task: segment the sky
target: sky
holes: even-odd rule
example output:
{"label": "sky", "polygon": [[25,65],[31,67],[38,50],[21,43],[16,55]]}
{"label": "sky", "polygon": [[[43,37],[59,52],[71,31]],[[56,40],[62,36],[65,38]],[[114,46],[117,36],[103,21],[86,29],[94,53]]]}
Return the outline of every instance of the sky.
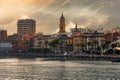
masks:
{"label": "sky", "polygon": [[4,29],[8,31],[8,34],[11,34],[16,33],[17,29],[17,20],[22,19],[35,19],[36,21],[37,32],[42,32],[45,34],[52,34],[57,32],[59,27],[59,19],[62,13],[63,13],[66,20],[66,28],[68,32],[70,29],[75,27],[76,20],[79,28],[89,28],[96,29],[96,30],[102,27],[105,29],[108,29],[113,27],[120,26],[120,0],[0,0],[0,29]]}

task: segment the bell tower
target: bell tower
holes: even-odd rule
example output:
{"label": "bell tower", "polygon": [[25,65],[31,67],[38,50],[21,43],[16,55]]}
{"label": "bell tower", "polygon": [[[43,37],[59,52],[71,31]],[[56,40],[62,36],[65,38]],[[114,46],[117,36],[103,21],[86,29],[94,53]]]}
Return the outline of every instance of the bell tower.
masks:
{"label": "bell tower", "polygon": [[66,24],[65,26],[65,19],[63,15],[63,12],[60,18],[59,31],[58,33],[63,34],[65,34],[66,33],[65,28]]}

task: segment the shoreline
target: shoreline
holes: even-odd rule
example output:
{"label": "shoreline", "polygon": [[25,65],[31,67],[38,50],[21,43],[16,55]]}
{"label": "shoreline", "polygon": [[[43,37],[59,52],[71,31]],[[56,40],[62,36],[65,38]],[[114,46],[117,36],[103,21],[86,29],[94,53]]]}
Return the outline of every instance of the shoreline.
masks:
{"label": "shoreline", "polygon": [[92,60],[105,61],[109,61],[120,60],[120,55],[103,55],[89,54],[81,54],[67,55],[60,54],[46,53],[43,54],[39,53],[0,53],[0,59],[9,58],[22,58],[22,59],[26,58],[24,59],[29,58],[63,58],[77,60]]}

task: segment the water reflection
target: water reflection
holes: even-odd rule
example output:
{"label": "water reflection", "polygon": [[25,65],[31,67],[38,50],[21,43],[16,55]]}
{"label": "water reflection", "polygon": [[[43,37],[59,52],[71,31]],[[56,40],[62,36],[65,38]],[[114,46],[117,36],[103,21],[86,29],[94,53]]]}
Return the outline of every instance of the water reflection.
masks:
{"label": "water reflection", "polygon": [[43,58],[27,59],[19,59],[13,58],[11,59],[0,59],[0,79],[7,80],[17,79],[18,80],[31,80],[36,79],[36,80],[40,79],[47,80],[52,79],[50,80],[56,79],[54,80],[62,79],[60,80],[69,79],[77,79],[82,80],[89,79],[87,80],[93,79],[95,80],[100,79],[104,80],[109,79],[120,79],[120,75],[119,77],[120,71],[120,63],[114,63],[107,61],[87,61],[75,60],[57,59],[52,59],[48,58],[48,59]]}

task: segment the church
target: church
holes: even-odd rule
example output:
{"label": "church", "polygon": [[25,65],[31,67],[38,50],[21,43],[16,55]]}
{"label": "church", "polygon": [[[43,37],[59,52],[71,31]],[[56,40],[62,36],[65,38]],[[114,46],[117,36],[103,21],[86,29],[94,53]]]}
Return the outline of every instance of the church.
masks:
{"label": "church", "polygon": [[62,14],[60,18],[59,30],[58,34],[66,34],[67,33],[65,29],[66,29],[65,19],[63,13]]}

